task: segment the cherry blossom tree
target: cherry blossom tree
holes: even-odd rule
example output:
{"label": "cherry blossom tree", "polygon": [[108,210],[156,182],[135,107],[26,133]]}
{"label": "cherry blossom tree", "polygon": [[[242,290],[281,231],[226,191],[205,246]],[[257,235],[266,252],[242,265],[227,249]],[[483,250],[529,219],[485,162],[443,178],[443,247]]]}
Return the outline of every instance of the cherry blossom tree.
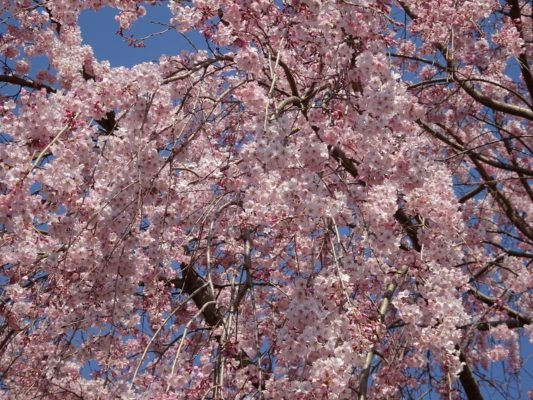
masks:
{"label": "cherry blossom tree", "polygon": [[[284,0],[200,0],[160,3],[172,12],[167,29],[202,33],[206,46],[125,69],[95,58],[91,46],[83,43],[78,18],[85,9],[116,8],[118,32],[134,45],[149,45],[127,35],[132,24],[146,13],[143,3],[129,0],[2,0],[0,51],[2,59],[0,110],[0,210],[2,285],[0,304],[0,369],[3,397],[17,399],[386,399],[409,398],[481,399],[492,389],[509,399],[526,395],[519,375],[524,366],[523,347],[532,338],[533,180],[533,10],[529,0]],[[32,73],[36,59],[45,59],[49,67]],[[492,366],[503,366],[498,380],[489,375]]]}

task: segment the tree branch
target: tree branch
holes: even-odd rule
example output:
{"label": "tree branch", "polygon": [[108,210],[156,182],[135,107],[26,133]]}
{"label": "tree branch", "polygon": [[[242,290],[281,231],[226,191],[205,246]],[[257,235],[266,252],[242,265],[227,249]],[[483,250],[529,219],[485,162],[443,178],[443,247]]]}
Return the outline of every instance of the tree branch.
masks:
{"label": "tree branch", "polygon": [[[533,101],[533,75],[529,67],[529,61],[526,54],[525,49],[519,54],[518,60],[521,73],[527,88],[530,95],[531,100]],[[523,26],[521,22],[521,14],[520,5],[518,0],[507,0],[507,2],[511,7],[509,15],[512,20],[522,39],[525,40],[523,29]]]}
{"label": "tree branch", "polygon": [[34,81],[22,78],[15,75],[0,75],[0,82],[3,82],[11,84],[18,85],[22,87],[26,87],[38,90],[45,89],[49,93],[55,93],[56,89],[44,84]]}
{"label": "tree branch", "polygon": [[479,388],[477,381],[474,376],[467,362],[465,354],[461,350],[460,355],[460,360],[463,364],[463,367],[459,375],[459,379],[464,390],[468,400],[483,400],[483,397]]}
{"label": "tree branch", "polygon": [[502,309],[511,317],[515,319],[519,322],[524,325],[530,325],[533,321],[532,317],[523,314],[505,305],[500,305],[496,303],[498,303],[498,299],[484,294],[475,288],[472,287],[467,291],[479,300],[487,305],[492,306],[498,305]]}

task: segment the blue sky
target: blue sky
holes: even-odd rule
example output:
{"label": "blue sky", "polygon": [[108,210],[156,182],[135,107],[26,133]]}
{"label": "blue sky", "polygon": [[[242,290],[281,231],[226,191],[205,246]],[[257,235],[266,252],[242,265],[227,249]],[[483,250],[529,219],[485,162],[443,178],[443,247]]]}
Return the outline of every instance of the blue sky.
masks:
{"label": "blue sky", "polygon": [[[119,26],[113,18],[118,14],[117,10],[106,7],[98,11],[87,10],[82,13],[79,20],[84,41],[88,44],[92,45],[95,56],[99,61],[108,60],[113,67],[122,66],[130,67],[142,62],[159,60],[162,55],[177,55],[183,50],[192,51],[194,50],[185,37],[174,30],[159,35],[155,35],[145,41],[145,48],[135,48],[128,45],[124,38],[117,34]],[[165,6],[150,6],[146,5],[147,14],[133,25],[131,31],[126,32],[125,36],[132,34],[138,39],[158,32],[164,31],[166,27],[157,23],[167,23],[171,16],[169,9]],[[200,48],[205,48],[205,44],[201,36],[197,33],[192,33],[187,35],[194,45]]]}

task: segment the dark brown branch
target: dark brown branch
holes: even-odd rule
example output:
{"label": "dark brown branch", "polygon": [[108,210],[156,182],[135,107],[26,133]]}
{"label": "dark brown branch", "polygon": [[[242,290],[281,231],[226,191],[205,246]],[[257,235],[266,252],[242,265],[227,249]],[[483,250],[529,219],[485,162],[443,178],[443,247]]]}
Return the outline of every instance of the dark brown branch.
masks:
{"label": "dark brown branch", "polygon": [[451,72],[453,80],[468,94],[475,100],[485,106],[493,110],[502,112],[524,118],[529,120],[533,120],[533,110],[528,109],[494,99],[486,95],[475,87],[471,82],[471,79],[460,77],[457,71],[456,65],[449,53],[449,49],[445,46],[441,44],[437,44],[436,46],[446,60],[448,65],[448,68]]}
{"label": "dark brown branch", "polygon": [[18,85],[22,87],[26,87],[38,90],[45,89],[49,93],[55,93],[56,89],[44,84],[34,81],[22,78],[15,75],[0,75],[0,82],[3,82],[11,84]]}
{"label": "dark brown branch", "polygon": [[204,280],[199,276],[192,266],[186,264],[182,264],[180,266],[183,278],[177,278],[169,281],[184,292],[192,296],[193,301],[200,311],[205,304],[210,303],[204,309],[202,314],[208,325],[212,327],[216,326],[221,322],[223,317],[216,305],[216,300],[214,294],[210,292],[209,286],[205,284]]}
{"label": "dark brown branch", "polygon": [[469,400],[484,400],[480,390],[477,382],[469,366],[464,353],[461,350],[460,357],[460,361],[464,364],[462,369],[459,375],[459,379],[468,399]]}
{"label": "dark brown branch", "polygon": [[386,56],[393,57],[401,58],[405,59],[419,62],[427,64],[432,66],[437,67],[443,71],[448,71],[447,67],[440,64],[435,60],[422,58],[421,57],[411,56],[403,54],[389,52]]}
{"label": "dark brown branch", "polygon": [[[525,315],[505,305],[498,305],[502,309],[512,318],[516,319],[516,320],[525,325],[532,324],[533,320],[530,316]],[[491,307],[496,305],[498,301],[498,299],[486,295],[474,288],[469,288],[468,292],[485,304],[491,306]]]}
{"label": "dark brown branch", "polygon": [[[519,54],[518,60],[521,73],[527,88],[530,95],[531,100],[533,101],[533,75],[529,67],[529,61],[526,54],[525,49]],[[521,14],[520,5],[518,0],[507,0],[507,2],[511,7],[509,15],[512,20],[522,39],[525,40],[524,36],[523,27],[521,20]]]}
{"label": "dark brown branch", "polygon": [[459,329],[466,329],[474,326],[477,330],[482,331],[487,331],[493,328],[504,324],[510,329],[522,328],[526,325],[524,321],[516,320],[518,319],[511,319],[480,322],[477,323],[464,325],[459,327]]}
{"label": "dark brown branch", "polygon": [[508,249],[501,245],[490,241],[483,241],[483,243],[488,244],[489,244],[502,250],[507,254],[511,256],[523,258],[526,258],[533,259],[533,253],[524,252]]}
{"label": "dark brown branch", "polygon": [[10,329],[10,327],[8,332],[0,343],[0,353],[2,356],[7,347],[6,347],[14,336],[16,336],[17,332],[16,330],[12,329]]}
{"label": "dark brown branch", "polygon": [[416,15],[404,1],[399,0],[398,2],[401,7],[409,18],[412,20],[418,19]]}
{"label": "dark brown branch", "polygon": [[[31,88],[37,90],[45,89],[49,93],[56,93],[56,89],[50,86],[34,81],[27,79],[22,78],[15,75],[0,75],[0,82],[4,82],[10,84]],[[96,121],[102,128],[105,132],[105,134],[111,134],[116,127],[115,113],[114,111],[110,111],[106,113],[106,117],[102,119]],[[82,72],[85,80],[94,79],[94,77],[86,72],[85,69]]]}
{"label": "dark brown branch", "polygon": [[533,111],[511,104],[496,100],[484,94],[473,86],[470,80],[458,77],[457,73],[453,72],[452,74],[454,81],[458,83],[460,87],[474,99],[483,105],[492,109],[498,111],[524,118],[533,121]]}
{"label": "dark brown branch", "polygon": [[485,190],[486,188],[484,184],[481,184],[475,189],[467,193],[461,197],[459,198],[458,202],[462,204],[474,197],[478,194]]}
{"label": "dark brown branch", "polygon": [[104,130],[104,134],[106,135],[110,135],[115,130],[117,126],[116,115],[114,111],[110,111],[106,113],[106,117],[102,119],[96,121],[102,128]]}
{"label": "dark brown branch", "polygon": [[356,161],[348,157],[344,152],[339,146],[328,146],[328,149],[331,156],[342,165],[345,170],[354,178],[358,179],[358,170],[356,166]]}
{"label": "dark brown branch", "polygon": [[533,229],[519,214],[516,209],[502,192],[498,188],[496,182],[492,179],[478,160],[470,155],[470,157],[478,172],[484,181],[491,195],[496,201],[507,217],[516,227],[519,230],[527,237],[531,240],[533,240]]}
{"label": "dark brown branch", "polygon": [[[300,97],[299,96],[299,94],[296,82],[289,67],[280,59],[278,62],[284,71],[287,80],[291,89],[291,92],[292,96]],[[273,60],[277,59],[273,56]]]}
{"label": "dark brown branch", "polygon": [[[464,365],[459,377],[460,381],[467,396],[468,400],[484,400],[476,380],[467,362],[465,354],[461,351],[460,356],[460,360]],[[518,328],[531,323],[531,319],[522,317],[518,318],[515,315],[512,319],[501,321],[480,322],[476,327],[479,330],[488,330],[492,327],[498,326],[505,323],[510,328]],[[493,305],[495,300],[483,295],[485,304],[487,301]],[[521,314],[516,313],[517,316]]]}
{"label": "dark brown branch", "polygon": [[[437,43],[436,47],[442,54],[448,63],[448,67],[452,72],[453,80],[458,83],[460,87],[474,99],[480,103],[492,109],[528,119],[533,121],[533,111],[520,107],[493,99],[475,88],[470,82],[457,76],[456,68],[448,55],[446,46]],[[413,20],[418,19],[415,13],[401,0],[398,2],[406,14]],[[524,64],[524,66],[528,66],[528,64]]]}
{"label": "dark brown branch", "polygon": [[252,267],[251,260],[251,250],[250,233],[248,229],[243,233],[244,249],[244,254],[243,271],[246,275],[246,282],[240,285],[233,306],[233,310],[235,313],[238,309],[248,290],[252,290],[252,280],[251,271]]}
{"label": "dark brown branch", "polygon": [[[533,170],[528,169],[510,164],[506,164],[499,161],[490,159],[483,155],[477,153],[473,150],[467,149],[461,144],[457,142],[455,138],[453,140],[432,128],[427,124],[417,119],[417,124],[426,131],[452,148],[457,150],[472,157],[496,168],[503,169],[508,171],[519,172],[529,176],[533,176]],[[441,129],[446,130],[449,134],[449,130],[444,126],[440,124],[437,124]]]}
{"label": "dark brown branch", "polygon": [[402,227],[406,233],[409,237],[412,243],[413,249],[420,253],[422,248],[419,242],[417,232],[418,228],[417,224],[413,223],[412,218],[406,213],[405,209],[400,207],[393,216],[396,220]]}
{"label": "dark brown branch", "polygon": [[[520,172],[516,172],[520,179],[520,182],[524,188],[530,199],[533,203],[533,190],[530,185],[528,179]],[[519,166],[518,165],[515,154],[513,152],[513,148],[509,140],[504,140],[503,142],[507,152],[509,155],[510,162],[515,166]],[[501,127],[499,123],[497,126],[499,132],[501,132]],[[514,139],[514,136],[509,136],[510,140],[512,138]]]}
{"label": "dark brown branch", "polygon": [[[104,132],[102,133],[105,135],[111,135],[117,127],[116,115],[114,111],[112,110],[107,112],[105,117],[96,121],[100,126]],[[96,77],[91,74],[83,67],[82,72],[83,77],[85,81],[94,80]]]}

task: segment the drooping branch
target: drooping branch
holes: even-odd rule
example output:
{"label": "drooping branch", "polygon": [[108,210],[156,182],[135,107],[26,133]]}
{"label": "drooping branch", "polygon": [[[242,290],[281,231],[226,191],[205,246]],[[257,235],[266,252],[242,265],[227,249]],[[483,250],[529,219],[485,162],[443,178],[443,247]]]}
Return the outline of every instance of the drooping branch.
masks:
{"label": "drooping branch", "polygon": [[[502,162],[498,160],[494,160],[476,152],[476,151],[465,148],[463,144],[457,142],[457,139],[454,135],[453,139],[441,133],[434,129],[426,123],[418,119],[417,124],[427,132],[452,148],[458,151],[483,162],[484,163],[496,168],[515,172],[519,172],[529,176],[533,176],[533,170],[519,166]],[[446,130],[447,133],[450,133],[448,129],[441,124],[437,124],[441,129]]]}
{"label": "drooping branch", "polygon": [[[480,162],[481,161],[491,165],[493,164],[488,159],[468,150],[461,150],[466,153],[476,168],[484,182],[484,185],[489,191],[509,220],[527,237],[531,240],[533,240],[533,228],[519,214],[516,209],[510,201],[501,191],[498,187],[497,184],[486,171],[484,167]],[[464,144],[455,136],[453,141],[438,132],[422,121],[418,121],[418,124],[425,130],[434,136],[453,147],[459,149],[464,148]],[[512,170],[517,168],[510,164],[507,169]],[[529,173],[530,171],[519,171]]]}
{"label": "drooping branch", "polygon": [[[359,381],[358,400],[363,400],[367,399],[368,383],[373,359],[376,353],[374,345],[367,353]],[[397,282],[393,282],[388,285],[382,300],[381,301],[378,313],[378,321],[383,322],[388,310],[397,287]],[[408,268],[403,268],[398,274],[399,276],[404,275]]]}
{"label": "drooping branch", "polygon": [[470,156],[471,161],[475,165],[478,172],[484,181],[487,188],[492,196],[496,201],[507,217],[528,239],[533,240],[533,228],[518,212],[516,208],[507,197],[502,192],[498,187],[496,182],[492,179],[483,166],[475,157]]}
{"label": "drooping branch", "polygon": [[[478,384],[462,352],[461,351],[460,358],[464,365],[459,375],[459,379],[464,390],[468,400],[483,400]],[[422,250],[418,239],[418,230],[420,226],[414,222],[412,218],[408,216],[403,208],[399,208],[395,215],[395,217],[409,237],[415,250],[419,252]],[[364,400],[361,396],[359,400]],[[368,380],[368,375],[365,379]]]}
{"label": "drooping branch", "polygon": [[[399,207],[394,216],[409,237],[411,241],[413,249],[420,253],[422,247],[419,242],[417,235],[418,226],[413,222],[413,218],[408,215],[403,207]],[[363,400],[367,399],[368,383],[372,362],[375,354],[375,349],[373,346],[367,353],[359,381],[359,394],[358,399]],[[383,322],[397,287],[397,282],[393,282],[388,285],[382,300],[381,301],[378,313],[378,318],[380,322]],[[407,271],[407,266],[397,273],[399,276],[404,275]],[[402,249],[409,250],[409,249],[401,246]]]}
{"label": "drooping branch", "polygon": [[[457,69],[449,53],[449,49],[442,43],[438,43],[434,46],[441,52],[447,63],[447,67],[445,69],[451,72],[453,80],[467,93],[475,100],[487,107],[499,111],[527,119],[533,121],[533,110],[496,100],[486,95],[479,90],[475,88],[469,79],[465,79],[459,76]],[[529,64],[524,52],[522,52],[519,60],[521,71],[529,91],[533,98],[533,77],[529,68]],[[520,19],[520,8],[517,0],[507,0],[511,7],[510,17],[514,20]],[[410,19],[415,20],[418,18],[411,8],[404,2],[400,0],[398,2],[406,14]]]}

